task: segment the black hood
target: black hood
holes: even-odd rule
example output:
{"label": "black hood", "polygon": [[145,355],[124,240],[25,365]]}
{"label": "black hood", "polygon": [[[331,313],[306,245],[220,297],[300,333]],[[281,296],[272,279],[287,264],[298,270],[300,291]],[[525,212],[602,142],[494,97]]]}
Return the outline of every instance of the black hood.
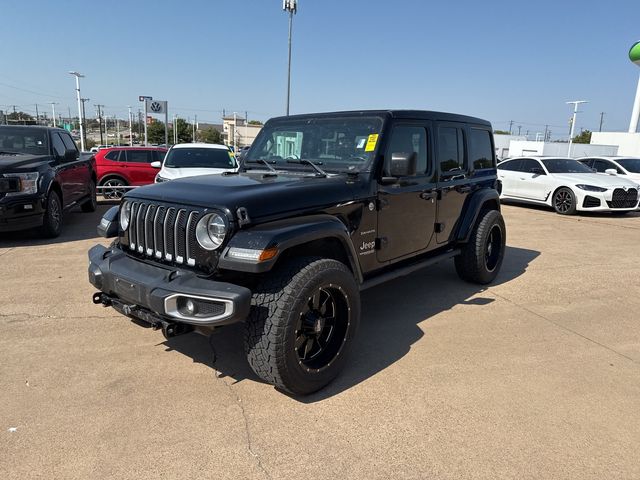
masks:
{"label": "black hood", "polygon": [[209,175],[179,179],[138,188],[126,196],[161,202],[181,204],[204,207],[225,207],[234,212],[240,207],[245,207],[252,219],[288,212],[330,206],[353,200],[354,196],[348,175],[339,175],[324,177],[279,173],[278,176],[266,176],[262,173],[242,173],[231,175]]}
{"label": "black hood", "polygon": [[42,166],[49,163],[51,161],[51,157],[44,155],[18,154],[0,154],[0,174],[7,173],[32,172],[37,170]]}

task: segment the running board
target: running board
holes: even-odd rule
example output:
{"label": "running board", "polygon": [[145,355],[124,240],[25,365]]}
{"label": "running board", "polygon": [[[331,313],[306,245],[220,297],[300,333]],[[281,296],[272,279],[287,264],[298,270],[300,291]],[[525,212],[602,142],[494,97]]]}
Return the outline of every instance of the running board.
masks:
{"label": "running board", "polygon": [[455,249],[404,267],[398,268],[374,277],[363,282],[360,286],[360,290],[362,291],[394,279],[409,275],[409,274],[445,260],[453,258],[461,253],[461,249]]}

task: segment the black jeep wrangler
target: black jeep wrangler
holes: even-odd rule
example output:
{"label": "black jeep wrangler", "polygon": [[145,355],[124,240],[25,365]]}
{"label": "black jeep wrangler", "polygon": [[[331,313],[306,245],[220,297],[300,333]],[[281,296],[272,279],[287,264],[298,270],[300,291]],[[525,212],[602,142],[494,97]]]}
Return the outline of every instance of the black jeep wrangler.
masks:
{"label": "black jeep wrangler", "polygon": [[168,337],[194,329],[205,334],[220,326],[236,322],[245,322],[245,349],[251,367],[259,377],[293,394],[307,394],[326,386],[343,368],[360,320],[360,291],[451,257],[461,279],[486,285],[496,277],[504,256],[506,232],[496,188],[496,166],[491,125],[484,120],[460,115],[422,111],[360,111],[280,117],[267,121],[244,160],[240,172],[188,178],[136,189],[126,194],[121,205],[106,212],[97,230],[105,237],[118,237],[108,249],[99,244],[90,250],[89,280],[98,290],[92,300],[156,327]]}
{"label": "black jeep wrangler", "polygon": [[96,176],[95,159],[92,154],[80,152],[71,136],[65,129],[38,126],[0,126],[0,233],[38,227],[44,236],[55,237],[61,233],[64,211],[79,204],[84,212],[96,211]]}

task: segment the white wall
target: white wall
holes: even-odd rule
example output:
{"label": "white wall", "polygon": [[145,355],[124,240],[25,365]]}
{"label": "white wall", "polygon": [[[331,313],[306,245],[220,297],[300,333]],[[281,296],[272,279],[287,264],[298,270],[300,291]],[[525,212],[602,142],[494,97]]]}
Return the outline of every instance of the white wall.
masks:
{"label": "white wall", "polygon": [[[537,155],[566,157],[568,153],[568,143],[525,141],[511,141],[509,151],[510,157]],[[571,157],[577,157],[593,155],[614,156],[618,154],[618,147],[614,145],[603,145],[579,144],[573,143],[571,150]]]}
{"label": "white wall", "polygon": [[614,132],[592,132],[591,143],[593,145],[614,145],[618,146],[617,155],[632,156],[636,156],[640,157],[640,133]]}
{"label": "white wall", "polygon": [[526,140],[526,136],[520,136],[501,134],[497,134],[499,135],[494,135],[494,141],[496,156],[498,159],[502,159],[506,158],[510,156],[510,142],[514,140]]}

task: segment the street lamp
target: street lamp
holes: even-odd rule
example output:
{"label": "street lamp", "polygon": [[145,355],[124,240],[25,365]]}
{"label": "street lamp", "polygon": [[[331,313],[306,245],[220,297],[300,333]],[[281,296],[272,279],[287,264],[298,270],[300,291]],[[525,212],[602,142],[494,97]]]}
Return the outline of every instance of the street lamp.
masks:
{"label": "street lamp", "polygon": [[578,112],[578,104],[589,103],[586,101],[569,101],[565,104],[574,104],[574,110],[572,118],[569,139],[568,153],[567,156],[570,157],[571,155],[572,139],[573,139],[576,120],[576,116]]}
{"label": "street lamp", "polygon": [[80,83],[79,79],[84,77],[84,75],[78,72],[74,71],[70,71],[69,74],[76,77],[76,92],[79,118],[80,130],[81,150],[83,151],[85,150],[84,135],[81,100],[80,89]]}
{"label": "street lamp", "polygon": [[289,24],[288,47],[288,63],[287,86],[286,113],[289,117],[290,95],[291,61],[291,50],[292,28],[292,22],[293,16],[297,11],[297,0],[283,0],[283,10],[289,12]]}
{"label": "street lamp", "polygon": [[59,103],[57,102],[50,102],[50,103],[52,107],[52,113],[53,123],[53,127],[56,127],[56,118],[55,105]]}

